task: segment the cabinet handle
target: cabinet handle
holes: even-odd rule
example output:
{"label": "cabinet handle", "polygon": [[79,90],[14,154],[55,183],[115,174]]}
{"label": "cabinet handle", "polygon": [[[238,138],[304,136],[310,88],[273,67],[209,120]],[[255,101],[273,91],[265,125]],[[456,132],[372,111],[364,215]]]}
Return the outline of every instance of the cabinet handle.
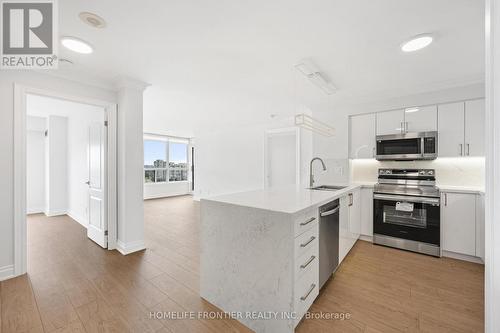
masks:
{"label": "cabinet handle", "polygon": [[444,202],[445,200],[444,205],[447,206],[447,193],[444,193],[444,200],[445,198]]}
{"label": "cabinet handle", "polygon": [[313,217],[307,220],[308,221],[302,222],[300,224],[300,226],[304,226],[312,222],[317,218]]}
{"label": "cabinet handle", "polygon": [[468,142],[466,145],[467,150],[466,148],[466,155],[469,156],[470,156],[470,145]]}
{"label": "cabinet handle", "polygon": [[460,154],[460,156],[463,156],[463,144],[459,144]]}
{"label": "cabinet handle", "polygon": [[349,199],[349,203],[348,206],[352,206],[353,204],[353,194],[351,193],[348,194]]}
{"label": "cabinet handle", "polygon": [[300,244],[300,247],[305,247],[310,244],[310,243],[316,239],[315,235],[314,237],[313,235],[307,242]]}
{"label": "cabinet handle", "polygon": [[376,153],[376,149],[374,146],[372,149],[372,157],[375,157]]}
{"label": "cabinet handle", "polygon": [[307,298],[309,296],[316,286],[316,284],[311,284],[310,288],[306,294],[304,296],[300,297],[301,302],[302,301],[305,301]]}
{"label": "cabinet handle", "polygon": [[315,256],[311,256],[309,260],[305,263],[300,266],[301,269],[303,269],[307,267],[316,257]]}

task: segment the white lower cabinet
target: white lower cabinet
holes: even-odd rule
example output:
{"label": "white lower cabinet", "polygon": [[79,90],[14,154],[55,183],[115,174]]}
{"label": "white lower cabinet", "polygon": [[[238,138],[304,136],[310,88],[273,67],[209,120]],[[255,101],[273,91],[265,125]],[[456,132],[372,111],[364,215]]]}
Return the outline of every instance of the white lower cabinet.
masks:
{"label": "white lower cabinet", "polygon": [[360,191],[360,199],[361,205],[360,209],[361,213],[361,228],[360,233],[365,236],[372,237],[373,235],[373,188],[363,187]]}
{"label": "white lower cabinet", "polygon": [[339,264],[341,263],[360,236],[361,226],[361,199],[360,189],[357,188],[340,198],[339,225]]}
{"label": "white lower cabinet", "polygon": [[477,214],[482,208],[476,207],[479,195],[468,193],[464,193],[442,192],[441,199],[442,250],[466,255],[479,257],[483,256],[480,249],[485,246],[479,242],[477,235],[485,232],[481,230],[482,220],[481,214]]}

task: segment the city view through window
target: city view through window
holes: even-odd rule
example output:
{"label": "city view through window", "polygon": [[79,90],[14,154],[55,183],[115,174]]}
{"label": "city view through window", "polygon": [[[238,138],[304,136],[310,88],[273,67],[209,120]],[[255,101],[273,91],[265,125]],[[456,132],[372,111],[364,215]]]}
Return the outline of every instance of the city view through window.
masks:
{"label": "city view through window", "polygon": [[148,140],[144,140],[144,183],[153,183],[187,181],[188,179],[188,145],[184,143],[172,141]]}

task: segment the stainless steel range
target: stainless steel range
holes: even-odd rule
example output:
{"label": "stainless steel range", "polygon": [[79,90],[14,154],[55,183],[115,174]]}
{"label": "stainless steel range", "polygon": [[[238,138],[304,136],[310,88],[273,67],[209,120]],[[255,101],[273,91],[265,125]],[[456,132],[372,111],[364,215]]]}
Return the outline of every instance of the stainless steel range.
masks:
{"label": "stainless steel range", "polygon": [[374,234],[373,243],[436,256],[440,256],[440,195],[439,190],[435,185],[435,170],[431,169],[379,169],[378,181],[374,189],[374,217],[373,222]]}

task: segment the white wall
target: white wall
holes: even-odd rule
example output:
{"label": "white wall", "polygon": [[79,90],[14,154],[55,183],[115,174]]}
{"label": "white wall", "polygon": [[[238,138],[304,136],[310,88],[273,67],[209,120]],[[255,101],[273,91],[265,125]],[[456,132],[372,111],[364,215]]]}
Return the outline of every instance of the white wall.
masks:
{"label": "white wall", "polygon": [[27,210],[28,214],[44,212],[45,208],[45,137],[44,133],[46,128],[46,122],[44,117],[35,117],[29,116],[27,119],[27,198]]}
{"label": "white wall", "polygon": [[56,116],[48,116],[47,126],[48,134],[45,149],[45,158],[46,184],[45,199],[46,203],[45,208],[45,215],[50,216],[61,215],[66,214],[67,210],[68,184],[68,167],[67,163],[68,159],[68,148],[67,139],[68,133],[67,128],[68,122],[66,117]]}
{"label": "white wall", "polygon": [[[272,120],[264,124],[253,124],[246,126],[221,128],[196,133],[195,174],[195,198],[199,198],[235,192],[260,189],[265,188],[264,167],[265,160],[264,153],[264,143],[266,131],[272,129],[286,128],[293,125],[293,119],[285,118],[284,119]],[[312,134],[306,130],[301,130],[301,162],[300,169],[302,187],[307,183],[308,162],[311,156],[312,146]]]}
{"label": "white wall", "polygon": [[167,197],[181,195],[185,195],[191,193],[191,183],[187,181],[183,181],[181,182],[154,183],[144,184],[144,199],[149,199]]}

